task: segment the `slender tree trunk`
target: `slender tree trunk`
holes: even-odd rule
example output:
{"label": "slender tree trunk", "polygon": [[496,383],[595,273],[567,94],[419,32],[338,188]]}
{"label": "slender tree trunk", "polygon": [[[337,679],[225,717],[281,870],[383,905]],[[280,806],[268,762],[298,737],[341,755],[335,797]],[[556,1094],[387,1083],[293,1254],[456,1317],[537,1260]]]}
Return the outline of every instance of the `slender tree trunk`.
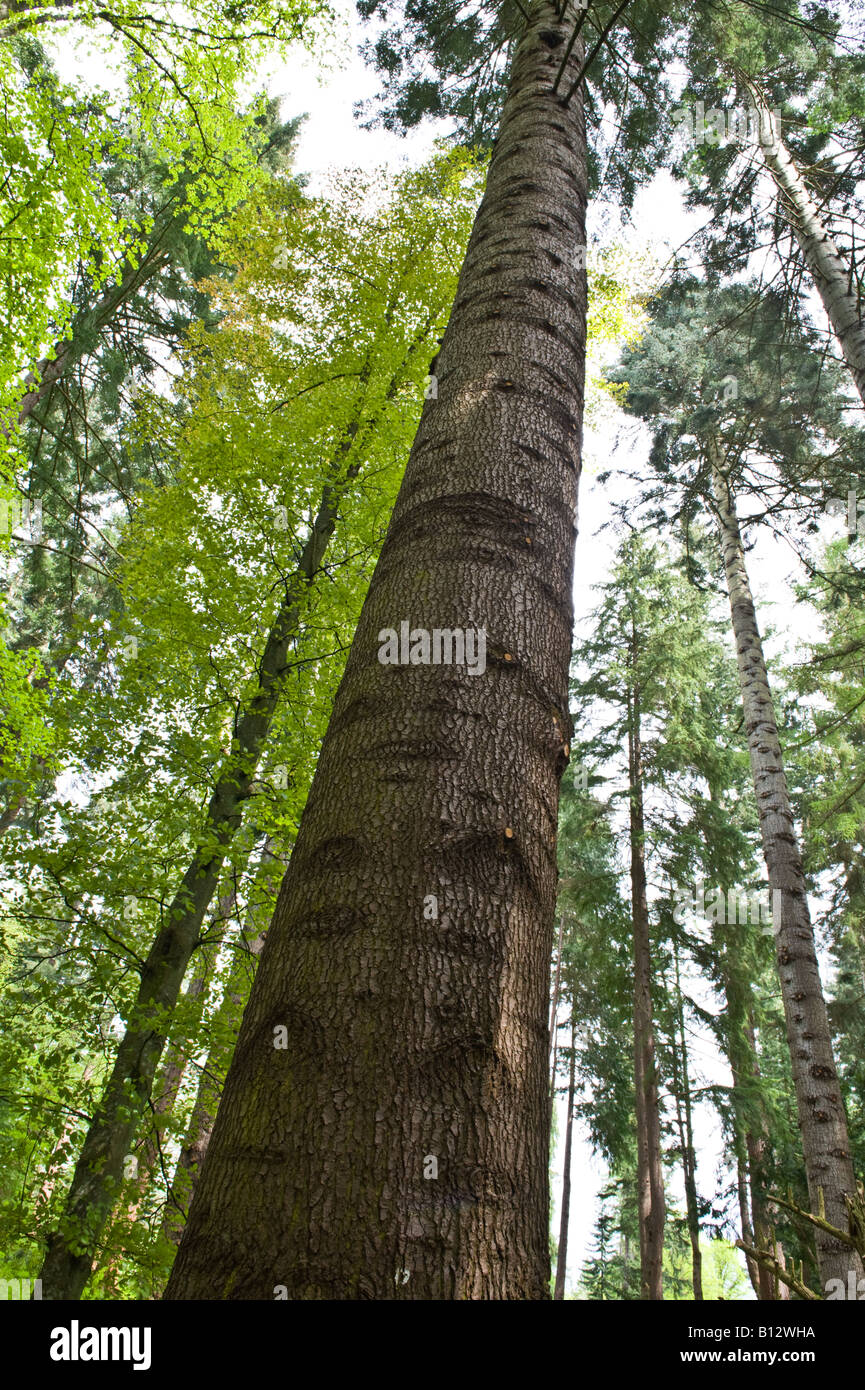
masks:
{"label": "slender tree trunk", "polygon": [[567,1265],[568,1237],[570,1212],[572,1145],[573,1119],[575,1088],[575,1063],[576,1021],[572,1016],[571,1033],[571,1051],[569,1067],[568,1103],[566,1126],[561,1213],[555,1284],[553,1297],[556,1302],[564,1300]]}
{"label": "slender tree trunk", "polygon": [[[167,1048],[159,1076],[154,1085],[150,1113],[143,1132],[139,1137],[140,1155],[137,1159],[132,1195],[120,1217],[127,1225],[135,1221],[143,1199],[153,1180],[155,1172],[163,1157],[162,1140],[164,1123],[174,1109],[188,1063],[189,1049],[186,1040],[171,1042]],[[183,997],[194,1004],[194,1021],[187,1030],[186,1037],[194,1035],[202,1016],[215,964],[216,950],[212,947],[204,953]],[[211,922],[211,928],[217,928],[228,921],[235,910],[237,902],[236,888],[233,884],[220,900]],[[110,1233],[106,1243],[110,1247],[113,1242]]]}
{"label": "slender tree trunk", "polygon": [[[737,1182],[737,1193],[740,1217],[741,1235],[743,1242],[752,1247],[755,1243],[749,1205],[748,1173],[745,1141],[737,1117],[735,1121],[735,1135]],[[745,1259],[749,1278],[756,1297],[761,1300],[765,1295],[761,1292],[760,1267],[752,1257],[746,1254]]]}
{"label": "slender tree trunk", "polygon": [[[226,1074],[236,1042],[245,1003],[248,999],[255,968],[265,939],[260,914],[254,906],[250,906],[242,935],[232,958],[222,998],[211,1024],[211,1044],[201,1072],[195,1101],[166,1204],[163,1222],[163,1233],[176,1244],[181,1238],[191,1199],[211,1136]],[[260,864],[273,863],[277,860],[270,838],[263,847]]]}
{"label": "slender tree trunk", "polygon": [[550,1021],[550,1045],[551,1067],[554,1091],[556,1064],[556,1027],[561,978],[562,952],[565,913],[561,911],[560,917],[556,954],[556,964]]}
{"label": "slender tree trunk", "polygon": [[[726,571],[746,727],[763,844],[773,902],[780,901],[780,920],[773,914],[777,960],[812,1212],[819,1214],[824,1201],[827,1220],[844,1230],[849,1226],[844,1194],[856,1192],[849,1142],[805,886],[802,862],[784,771],[782,752],[737,516],[717,441],[709,439],[709,451],[722,553]],[[821,1281],[846,1278],[851,1267],[861,1278],[861,1264],[854,1252],[818,1229],[816,1243]]]}
{"label": "slender tree trunk", "polygon": [[[644,823],[641,725],[639,693],[635,684],[629,694],[628,724],[630,797],[630,845],[633,931],[635,1096],[637,1131],[637,1189],[640,1235],[641,1276],[641,1299],[646,1300],[663,1300],[663,1254],[665,1210],[653,1010],[651,991],[652,966],[645,861],[645,827]],[[633,662],[636,645],[635,635],[631,654]]]}
{"label": "slender tree trunk", "polygon": [[[438,366],[438,400],[427,402],[384,547],[370,587],[237,1045],[208,1154],[168,1289],[168,1298],[272,1299],[277,1286],[291,1299],[548,1299],[549,977],[557,882],[556,833],[558,783],[569,752],[568,674],[572,623],[571,586],[584,379],[585,279],[573,253],[585,243],[586,166],[582,97],[564,107],[552,90],[564,29],[552,4],[536,2],[515,56],[509,94]],[[405,621],[419,631],[457,628],[486,632],[486,668],[480,675],[449,665],[381,664],[383,634]],[[576,77],[582,57],[577,44],[567,66]]]}
{"label": "slender tree trunk", "polygon": [[25,796],[23,792],[19,792],[12,795],[9,800],[0,817],[0,836],[4,835],[15,821],[25,801]]}
{"label": "slender tree trunk", "polygon": [[627,1299],[630,1286],[630,1239],[626,1232],[621,1232],[620,1239],[620,1256],[622,1263],[622,1297],[623,1301]]}
{"label": "slender tree trunk", "polygon": [[[76,327],[92,333],[100,331],[126,302],[167,263],[168,254],[156,241],[148,250],[147,254],[134,266],[127,266],[118,281],[107,288],[93,306],[82,315]],[[16,408],[14,426],[0,420],[0,434],[9,439],[13,428],[20,428],[68,371],[77,356],[74,335],[56,344],[53,354],[41,360],[25,379],[25,391]]]}
{"label": "slender tree trunk", "polygon": [[[35,1200],[38,1217],[40,1207],[49,1203],[64,1166],[63,1148],[73,1133],[78,1116],[69,1112],[64,1120],[51,1157],[46,1167],[41,1186]],[[94,1071],[94,1063],[90,1062],[85,1067],[80,1078],[79,1085],[83,1088],[89,1081]]]}
{"label": "slender tree trunk", "polygon": [[764,161],[775,182],[795,236],[861,398],[865,401],[865,327],[859,295],[853,287],[851,269],[842,256],[822,220],[818,208],[781,136],[777,121],[758,86],[749,79],[743,79],[754,103],[761,122],[761,148]]}
{"label": "slender tree trunk", "polygon": [[562,945],[564,926],[564,910],[560,916],[556,961],[556,969],[550,1020],[550,1058],[549,1115],[550,1133],[552,1133],[552,1119],[555,1102],[558,1053],[558,1038],[557,1019],[561,974],[561,967]]}
{"label": "slender tree trunk", "polygon": [[[768,1140],[764,1119],[757,1128],[749,1124],[746,1135],[753,1229],[759,1245],[764,1248],[768,1245],[782,1269],[786,1267],[783,1248],[772,1233],[772,1224],[765,1193],[765,1171]],[[769,1270],[761,1265],[758,1274],[759,1298],[765,1301],[789,1300],[790,1289]],[[749,1002],[745,1023],[746,1059],[755,1080],[760,1080],[760,1068],[753,1008]]]}
{"label": "slender tree trunk", "polygon": [[[758,1083],[761,1076],[753,1013],[751,981],[743,977],[738,959],[734,958],[728,944],[722,964],[727,1020],[725,1049],[733,1079],[732,1095],[742,1240],[747,1244],[764,1248],[769,1240],[770,1223],[765,1194],[765,1156],[768,1140],[765,1117],[761,1115],[756,1122],[748,1115],[744,1095],[748,1076]],[[757,1298],[762,1301],[776,1301],[785,1286],[779,1284],[772,1272],[745,1255],[748,1272]]]}
{"label": "slender tree trunk", "polygon": [[[676,1011],[679,1039],[672,1038],[673,1078],[685,1191],[687,1221],[692,1254],[692,1284],[695,1301],[703,1301],[702,1274],[702,1255],[700,1245],[699,1205],[696,1181],[697,1169],[693,1130],[693,1123],[684,1010],[681,982],[678,943],[674,943],[674,955]],[[681,1055],[681,1076],[678,1062]]]}
{"label": "slender tree trunk", "polygon": [[[337,521],[337,509],[345,488],[359,474],[360,462],[345,463],[358,439],[358,421],[349,429],[340,456],[332,463],[333,484],[327,485],[295,571],[286,581],[286,596],[269,633],[260,665],[256,693],[236,711],[232,751],[221,766],[207,811],[202,846],[195,853],[141,971],[139,991],[109,1079],[87,1135],[73,1178],[60,1228],[50,1237],[41,1274],[44,1298],[73,1299],[81,1296],[122,1175],[125,1157],[147,1107],[168,1024],[229,847],[239,827],[289,668],[289,650],[300,632],[305,595],[318,573]],[[395,376],[389,391],[395,391],[399,380]]]}

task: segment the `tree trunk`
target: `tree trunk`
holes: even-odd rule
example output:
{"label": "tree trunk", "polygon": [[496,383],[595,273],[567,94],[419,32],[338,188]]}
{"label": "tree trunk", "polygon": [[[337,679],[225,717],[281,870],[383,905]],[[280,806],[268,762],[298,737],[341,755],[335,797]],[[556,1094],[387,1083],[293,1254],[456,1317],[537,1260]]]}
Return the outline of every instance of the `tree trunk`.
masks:
{"label": "tree trunk", "polygon": [[[174,1108],[186,1070],[189,1054],[187,1041],[169,1043],[159,1076],[154,1085],[149,1114],[143,1133],[139,1135],[140,1155],[136,1164],[132,1193],[119,1220],[127,1225],[135,1222],[143,1199],[153,1180],[156,1169],[163,1161],[162,1134],[165,1122]],[[186,1038],[193,1036],[201,1020],[216,961],[217,948],[210,947],[203,956],[185,992],[184,999],[194,1001],[194,1021],[187,1030]],[[211,920],[210,929],[217,928],[229,920],[237,906],[237,887],[233,885],[223,895]],[[113,1237],[110,1232],[106,1245],[111,1246]]]}
{"label": "tree trunk", "polygon": [[[266,640],[254,696],[236,710],[231,753],[221,766],[207,812],[201,840],[142,969],[140,987],[110,1077],[90,1127],[74,1173],[60,1229],[50,1236],[41,1275],[45,1299],[74,1299],[80,1297],[90,1273],[93,1257],[117,1192],[126,1155],[147,1106],[170,1019],[207,910],[215,892],[226,853],[238,829],[289,668],[289,649],[300,632],[305,592],[315,579],[336,526],[339,502],[346,487],[360,472],[361,462],[345,463],[358,441],[359,422],[355,420],[332,467],[333,482],[325,486],[319,508],[293,575],[286,580],[286,596]],[[389,394],[396,390],[401,367],[389,387]]]}
{"label": "tree trunk", "polygon": [[[696,1181],[697,1169],[693,1130],[693,1123],[684,1010],[681,982],[678,943],[674,942],[674,958],[676,1001],[676,1019],[680,1038],[672,1038],[673,1079],[683,1172],[687,1221],[692,1254],[692,1284],[695,1301],[703,1301],[702,1274],[702,1255],[700,1245],[699,1207]],[[681,1076],[679,1072],[678,1059],[681,1055]]]}
{"label": "tree trunk", "polygon": [[762,156],[774,180],[797,241],[861,398],[865,401],[865,330],[859,297],[853,288],[851,272],[821,219],[818,207],[781,137],[777,122],[758,86],[749,79],[743,78],[760,118]]}
{"label": "tree trunk", "polygon": [[555,1103],[558,1054],[558,1036],[557,1021],[561,976],[562,954],[562,946],[564,927],[564,910],[560,915],[556,959],[556,968],[550,1019],[550,1078],[549,1097],[550,1119],[550,1132],[552,1132],[552,1124],[553,1110]]}
{"label": "tree trunk", "polygon": [[[641,1299],[646,1300],[663,1300],[663,1252],[665,1209],[651,980],[652,970],[645,859],[645,833],[643,800],[641,722],[639,692],[635,684],[629,692],[628,705],[629,778],[630,782],[630,841],[634,974],[634,1027],[635,1093],[637,1136],[637,1189],[640,1235],[641,1278]],[[631,653],[632,662],[635,655],[636,639],[634,634]]]}
{"label": "tree trunk", "polygon": [[[586,165],[582,98],[564,107],[552,90],[562,25],[552,4],[536,3],[517,50],[498,139],[439,359],[438,398],[427,402],[379,562],[372,580],[239,1038],[206,1161],[168,1289],[170,1298],[295,1299],[549,1299],[548,1098],[549,971],[557,886],[556,833],[558,783],[569,753],[568,673],[572,633],[572,573],[584,379],[586,283],[574,252],[585,244]],[[381,664],[383,632],[403,621],[426,631],[455,628],[486,632],[486,670],[476,676],[448,665]],[[581,56],[576,44],[568,66],[578,76]]]}
{"label": "tree trunk", "polygon": [[554,1301],[564,1300],[567,1265],[568,1238],[570,1209],[572,1146],[573,1118],[575,1087],[575,1057],[576,1021],[572,1017],[571,1036],[571,1052],[569,1068],[568,1103],[565,1143],[562,1197],[559,1239],[554,1294]]}
{"label": "tree trunk", "polygon": [[[785,1268],[784,1252],[780,1243],[772,1234],[772,1224],[765,1193],[765,1180],[766,1152],[768,1140],[764,1121],[757,1130],[749,1124],[746,1134],[746,1142],[750,1180],[752,1223],[758,1245],[762,1248],[770,1248],[781,1268]],[[766,1302],[790,1299],[789,1287],[776,1277],[772,1271],[760,1265],[758,1269],[758,1297]],[[759,1081],[760,1067],[753,1007],[749,1005],[745,1022],[746,1057],[753,1077]]]}
{"label": "tree trunk", "polygon": [[[212,1045],[202,1068],[195,1102],[166,1203],[163,1221],[163,1233],[177,1245],[182,1235],[191,1200],[211,1137],[227,1069],[240,1025],[244,1003],[248,993],[240,990],[237,970],[233,969],[226,984],[226,991],[214,1020],[213,1032],[221,1041]],[[260,954],[264,938],[248,943],[249,956],[252,961]]]}
{"label": "tree trunk", "polygon": [[[725,476],[718,442],[710,438],[709,445],[717,519],[729,593],[744,713],[763,845],[773,903],[780,901],[780,923],[774,913],[777,960],[812,1213],[819,1214],[824,1200],[826,1218],[844,1231],[849,1227],[844,1195],[856,1193],[847,1129],[818,964],[801,859],[783,765],[783,758],[734,500]],[[851,1267],[861,1278],[861,1264],[854,1252],[818,1229],[816,1243],[821,1281],[846,1278]]]}
{"label": "tree trunk", "polygon": [[[225,1077],[236,1042],[245,1003],[248,998],[255,967],[264,942],[259,913],[250,905],[243,933],[232,958],[222,999],[210,1027],[211,1044],[201,1072],[195,1101],[166,1204],[163,1222],[163,1233],[176,1244],[181,1238],[191,1199],[211,1136]],[[260,865],[277,862],[272,849],[272,840],[268,839],[261,852]]]}
{"label": "tree trunk", "polygon": [[[739,1127],[738,1116],[735,1120],[736,1167],[737,1171],[737,1192],[740,1218],[741,1238],[746,1245],[754,1246],[755,1242],[749,1203],[748,1171],[744,1136]],[[749,1278],[756,1297],[760,1300],[766,1298],[761,1286],[760,1267],[755,1259],[746,1253],[745,1258]]]}
{"label": "tree trunk", "polygon": [[[127,266],[119,280],[105,290],[92,308],[81,315],[75,326],[79,331],[83,328],[91,333],[100,331],[123,305],[168,262],[168,253],[161,249],[158,238],[149,248],[145,256],[134,266]],[[43,358],[24,380],[25,391],[15,411],[15,424],[0,422],[0,434],[9,439],[15,428],[20,428],[68,370],[77,357],[74,335],[56,344],[52,357]]]}
{"label": "tree trunk", "polygon": [[[727,1024],[725,1050],[733,1078],[732,1092],[740,1218],[743,1241],[748,1245],[766,1248],[770,1239],[770,1219],[766,1198],[765,1167],[768,1138],[765,1118],[762,1114],[756,1123],[745,1116],[747,1108],[742,1099],[747,1076],[759,1081],[761,1076],[750,980],[742,977],[738,958],[734,958],[728,944],[721,967],[726,1005]],[[789,1291],[774,1274],[746,1253],[745,1257],[750,1280],[759,1301],[775,1301],[789,1296]],[[784,1265],[783,1249],[777,1240],[773,1249],[780,1264]]]}
{"label": "tree trunk", "polygon": [[556,966],[550,1020],[550,1052],[553,1093],[555,1088],[556,1056],[556,1038],[557,1018],[560,990],[562,958],[562,946],[564,927],[565,914],[563,910],[560,916],[556,955]]}

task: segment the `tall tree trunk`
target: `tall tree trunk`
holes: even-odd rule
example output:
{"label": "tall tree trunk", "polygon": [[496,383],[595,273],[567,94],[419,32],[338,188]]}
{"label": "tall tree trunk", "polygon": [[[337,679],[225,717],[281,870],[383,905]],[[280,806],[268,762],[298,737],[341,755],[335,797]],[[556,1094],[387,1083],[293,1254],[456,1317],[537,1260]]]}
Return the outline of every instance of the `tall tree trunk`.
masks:
{"label": "tall tree trunk", "polygon": [[127,265],[117,282],[109,286],[91,308],[80,315],[70,337],[56,344],[52,355],[41,360],[24,380],[25,391],[15,408],[15,422],[0,420],[0,434],[9,439],[16,428],[20,428],[68,371],[77,359],[76,340],[84,332],[90,334],[101,331],[123,305],[165,266],[169,258],[168,252],[159,245],[165,230],[164,225],[158,236],[153,240],[144,257],[135,265]]}
{"label": "tall tree trunk", "polygon": [[[191,1199],[211,1136],[225,1077],[236,1042],[245,1003],[248,998],[255,969],[264,941],[260,911],[251,903],[241,937],[233,954],[222,998],[210,1028],[211,1045],[201,1072],[195,1101],[166,1204],[163,1220],[163,1233],[176,1244],[181,1238]],[[260,864],[276,863],[278,856],[273,853],[273,841],[268,838],[261,852]]]}
{"label": "tall tree trunk", "polygon": [[[188,1063],[189,1049],[186,1040],[195,1033],[202,1017],[215,964],[217,949],[211,946],[202,956],[183,997],[194,1004],[194,1021],[189,1025],[184,1039],[171,1042],[166,1050],[160,1073],[155,1083],[143,1134],[139,1134],[139,1151],[131,1193],[120,1212],[116,1225],[118,1230],[135,1222],[144,1197],[154,1178],[155,1171],[163,1159],[162,1136],[165,1123],[175,1106]],[[217,929],[228,921],[237,906],[237,892],[234,884],[222,896],[210,923],[210,929]],[[110,1227],[106,1246],[121,1244]]]}
{"label": "tall tree trunk", "polygon": [[[267,637],[254,695],[236,710],[232,750],[218,772],[200,842],[142,968],[138,994],[110,1076],[87,1135],[76,1167],[60,1227],[50,1238],[41,1273],[44,1299],[74,1299],[80,1297],[90,1273],[93,1257],[119,1185],[125,1157],[147,1106],[169,1023],[228,849],[239,827],[289,668],[289,650],[300,632],[307,591],[316,578],[336,524],[340,499],[361,468],[363,438],[358,418],[350,428],[331,469],[333,481],[324,488],[319,508],[293,574],[286,579],[286,596]],[[390,384],[388,396],[397,390],[402,366]],[[346,462],[356,447],[355,461]]]}
{"label": "tall tree trunk", "polygon": [[[755,1243],[749,1203],[749,1196],[747,1154],[744,1136],[736,1116],[734,1137],[736,1154],[737,1192],[740,1219],[741,1237],[744,1243],[752,1247]],[[761,1288],[760,1265],[749,1255],[745,1253],[745,1260],[750,1281],[757,1299],[763,1299],[765,1295]]]}
{"label": "tall tree trunk", "polygon": [[[784,1252],[780,1242],[772,1235],[773,1226],[765,1193],[765,1172],[768,1137],[764,1118],[758,1127],[749,1124],[746,1134],[746,1141],[750,1182],[752,1222],[758,1245],[770,1249],[781,1268],[785,1268]],[[790,1296],[790,1289],[762,1264],[759,1268],[759,1298],[768,1301],[788,1300]],[[760,1081],[760,1067],[753,1005],[749,1002],[745,1022],[746,1056],[753,1078]]]}
{"label": "tall tree trunk", "polygon": [[622,1301],[627,1301],[630,1284],[630,1238],[624,1231],[620,1231],[619,1253],[622,1269],[622,1280],[621,1285]]}
{"label": "tall tree trunk", "polygon": [[[64,1167],[64,1158],[63,1149],[74,1131],[79,1114],[69,1111],[65,1118],[55,1143],[53,1153],[46,1166],[42,1181],[34,1203],[38,1220],[40,1216],[40,1207],[49,1203]],[[91,1061],[85,1066],[78,1083],[81,1088],[85,1087],[91,1078],[95,1064]]]}
{"label": "tall tree trunk", "polygon": [[775,182],[784,208],[860,396],[865,403],[865,327],[860,299],[852,284],[851,268],[845,261],[820,216],[819,209],[781,136],[777,121],[757,84],[739,75],[754,103],[760,119],[762,157]]}
{"label": "tall tree trunk", "polygon": [[[163,1233],[177,1244],[182,1235],[190,1204],[212,1134],[228,1065],[236,1042],[248,989],[241,988],[242,959],[239,955],[226,984],[226,990],[213,1023],[213,1034],[217,1040],[212,1044],[201,1072],[195,1101],[167,1200],[163,1220]],[[264,944],[263,935],[247,943],[246,954],[250,963],[256,960]]]}
{"label": "tall tree trunk", "polygon": [[565,915],[563,910],[560,915],[556,959],[556,967],[550,1021],[550,1084],[549,1088],[550,1132],[552,1132],[552,1124],[553,1110],[555,1103],[558,1054],[558,1038],[557,1019],[561,978],[562,948]]}
{"label": "tall tree trunk", "polygon": [[[749,1077],[758,1083],[761,1075],[750,980],[743,976],[738,960],[727,946],[721,966],[726,1004],[727,1024],[725,1050],[733,1078],[732,1098],[742,1239],[748,1245],[767,1248],[770,1241],[771,1221],[766,1198],[765,1168],[768,1137],[765,1115],[761,1113],[755,1121],[749,1114],[744,1094]],[[772,1272],[746,1254],[746,1262],[750,1280],[759,1301],[774,1301],[789,1297],[789,1290]],[[784,1268],[784,1253],[779,1241],[775,1240],[773,1254]]]}
{"label": "tall tree trunk", "polygon": [[[692,1283],[695,1302],[703,1300],[698,1193],[696,1182],[696,1154],[694,1145],[693,1122],[684,1009],[681,982],[678,942],[674,942],[673,952],[675,975],[676,1019],[679,1037],[672,1039],[673,1081],[686,1201],[686,1215],[692,1254]],[[681,1074],[679,1068],[679,1057],[681,1057]]]}
{"label": "tall tree trunk", "polygon": [[[795,831],[776,720],[735,507],[718,442],[711,436],[708,445],[721,547],[726,572],[746,728],[770,892],[780,895],[780,921],[774,920],[777,960],[811,1208],[818,1215],[824,1201],[827,1220],[845,1231],[849,1225],[844,1195],[856,1193],[848,1135],[807,899],[800,850]],[[854,1252],[817,1229],[816,1244],[821,1281],[840,1278],[845,1284],[849,1268],[861,1275],[861,1263]]]}
{"label": "tall tree trunk", "polygon": [[[645,861],[645,843],[640,696],[635,682],[628,696],[628,739],[630,794],[630,868],[632,900],[634,979],[634,1027],[635,1095],[637,1134],[637,1190],[640,1236],[641,1278],[641,1299],[646,1300],[663,1300],[663,1254],[665,1210],[653,1009],[651,993],[652,966]],[[631,654],[632,664],[636,653],[636,637],[633,633]]]}
{"label": "tall tree trunk", "polygon": [[554,1301],[564,1301],[564,1296],[567,1268],[568,1236],[570,1213],[572,1143],[574,1101],[575,1091],[575,1058],[576,1020],[572,1016],[571,1029],[571,1050],[569,1068],[568,1103],[565,1139],[563,1180],[560,1225],[554,1293]]}
{"label": "tall tree trunk", "polygon": [[[586,166],[582,97],[565,107],[552,90],[564,29],[552,4],[535,3],[515,57],[499,135],[439,359],[437,400],[428,401],[357,631],[243,1025],[167,1297],[269,1299],[278,1285],[290,1299],[549,1299],[548,1096],[549,971],[557,885],[556,832],[558,783],[569,752],[568,674],[572,628],[571,588],[584,380],[586,283],[574,252],[585,244]],[[418,630],[453,628],[486,631],[486,670],[475,676],[447,665],[383,665],[378,658],[384,632],[406,620]],[[567,62],[572,80],[580,73],[580,44]],[[274,1048],[281,1028],[289,1045]]]}
{"label": "tall tree trunk", "polygon": [[562,951],[565,914],[562,910],[560,917],[556,953],[556,963],[550,1020],[550,1047],[551,1069],[554,1087],[556,1064],[556,1029],[561,979]]}

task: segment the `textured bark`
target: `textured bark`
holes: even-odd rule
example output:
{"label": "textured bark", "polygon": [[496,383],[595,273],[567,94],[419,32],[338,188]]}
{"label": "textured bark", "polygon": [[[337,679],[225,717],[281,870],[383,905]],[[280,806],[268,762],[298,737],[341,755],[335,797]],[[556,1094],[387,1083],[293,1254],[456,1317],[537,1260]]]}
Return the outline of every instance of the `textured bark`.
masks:
{"label": "textured bark", "polygon": [[572,1018],[571,1035],[571,1051],[569,1069],[568,1102],[564,1156],[563,1185],[555,1284],[553,1297],[556,1302],[564,1300],[567,1265],[568,1240],[570,1209],[572,1146],[575,1089],[576,1021]]}
{"label": "textured bark", "polygon": [[[557,885],[556,836],[558,782],[568,757],[568,672],[572,630],[571,590],[584,379],[585,277],[573,254],[585,241],[585,137],[581,98],[564,107],[552,91],[561,26],[553,5],[537,3],[516,54],[500,132],[438,363],[438,399],[427,402],[378,566],[371,583],[243,1025],[201,1178],[166,1296],[174,1298],[270,1299],[279,1285],[290,1299],[548,1299],[549,1295],[548,1202],[549,971]],[[380,665],[378,634],[405,619],[420,628],[486,629],[487,669],[475,677],[452,666]],[[273,1047],[277,1028],[288,1029],[288,1049]],[[437,899],[437,917],[423,916],[429,894]],[[579,72],[578,45],[568,67]]]}
{"label": "textured bark", "polygon": [[[856,1193],[847,1128],[805,887],[801,852],[795,832],[776,720],[736,512],[717,442],[710,438],[708,448],[712,467],[715,505],[730,600],[740,684],[761,833],[770,891],[780,893],[780,920],[773,921],[777,960],[811,1208],[818,1215],[824,1200],[827,1220],[847,1230],[846,1194]],[[822,1231],[816,1231],[816,1244],[821,1282],[846,1277],[852,1267],[861,1278],[861,1264],[854,1253]]]}
{"label": "textured bark", "polygon": [[[299,633],[304,606],[303,595],[318,574],[337,520],[337,507],[344,487],[358,474],[360,463],[334,462],[334,485],[327,485],[294,573],[286,581],[286,596],[269,633],[260,665],[256,693],[236,711],[232,750],[219,770],[203,828],[202,845],[195,853],[142,968],[139,991],[109,1079],[87,1135],[72,1180],[61,1227],[50,1237],[42,1270],[43,1298],[78,1299],[90,1274],[94,1253],[115,1198],[125,1159],[149,1101],[168,1026],[206,913],[214,895],[227,851],[239,827],[289,668],[289,649]],[[342,453],[348,458],[357,433],[356,425],[348,434]]]}
{"label": "textured bark", "polygon": [[860,396],[865,403],[865,327],[859,295],[853,287],[851,271],[821,219],[818,207],[782,138],[775,118],[756,84],[746,80],[747,88],[761,118],[761,149],[765,163],[775,182],[784,208]]}
{"label": "textured bark", "polygon": [[[646,1300],[663,1300],[663,1250],[665,1211],[653,1010],[651,991],[652,965],[645,862],[645,836],[643,792],[641,721],[639,691],[633,686],[628,696],[628,725],[630,800],[630,866],[633,926],[635,1103],[637,1128],[637,1191],[640,1234],[641,1277],[641,1299]],[[634,634],[631,653],[632,662],[635,656],[636,639]]]}

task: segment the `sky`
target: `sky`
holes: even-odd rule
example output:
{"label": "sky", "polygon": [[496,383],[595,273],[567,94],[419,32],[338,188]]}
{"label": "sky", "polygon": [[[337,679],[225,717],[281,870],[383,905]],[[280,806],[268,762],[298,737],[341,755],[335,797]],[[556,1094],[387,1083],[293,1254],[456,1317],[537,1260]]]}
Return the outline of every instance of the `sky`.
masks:
{"label": "sky", "polygon": [[[308,175],[310,191],[324,190],[331,173],[351,167],[398,169],[419,164],[432,153],[434,141],[448,128],[428,123],[405,138],[380,129],[363,130],[354,114],[354,103],[375,96],[379,79],[357,51],[361,28],[350,0],[336,0],[342,16],[340,25],[312,57],[301,50],[266,66],[262,74],[272,95],[280,97],[284,119],[305,113],[296,158],[296,169]],[[585,444],[584,475],[580,498],[580,530],[575,578],[576,640],[596,600],[591,589],[606,576],[615,537],[601,529],[611,516],[611,502],[623,494],[623,483],[612,481],[605,490],[593,484],[598,473],[613,462],[629,468],[646,457],[649,439],[646,429],[619,415],[588,429]],[[803,632],[801,612],[793,608],[790,583],[797,567],[789,549],[770,539],[761,539],[752,555],[754,586],[764,628],[769,620],[775,630],[767,645],[771,657],[817,631]],[[637,240],[650,246],[660,264],[693,233],[700,217],[684,208],[680,190],[669,174],[662,171],[637,197],[631,224]],[[578,1124],[575,1139],[568,1270],[571,1289],[588,1252],[597,1211],[597,1194],[608,1176]],[[697,1107],[697,1145],[702,1195],[711,1196],[723,1145],[717,1120],[707,1107]],[[57,55],[62,75],[112,83],[103,59],[82,49],[62,47]],[[694,1037],[691,1042],[707,1080],[729,1082],[727,1070],[707,1037]],[[558,1201],[562,1169],[565,1102],[558,1102],[558,1145],[553,1159],[555,1209],[553,1230],[558,1231]],[[843,520],[826,521],[824,535],[841,534]],[[671,1193],[681,1203],[681,1183],[673,1178]]]}

